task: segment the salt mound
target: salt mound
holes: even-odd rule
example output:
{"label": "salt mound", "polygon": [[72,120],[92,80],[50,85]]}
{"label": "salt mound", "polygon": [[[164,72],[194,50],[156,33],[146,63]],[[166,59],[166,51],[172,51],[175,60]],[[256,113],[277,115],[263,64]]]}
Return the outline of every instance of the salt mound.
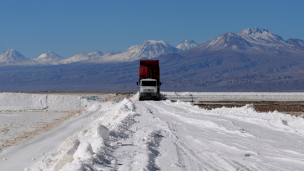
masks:
{"label": "salt mound", "polygon": [[54,166],[52,171],[59,171],[65,164],[70,162],[73,161],[74,157],[73,156],[78,147],[80,143],[79,140],[68,140],[66,141],[65,142],[65,146],[69,148],[62,157],[58,160]]}
{"label": "salt mound", "polygon": [[255,108],[253,104],[247,104],[243,107],[245,111],[246,110],[250,110],[252,112],[256,112]]}
{"label": "salt mound", "polygon": [[0,110],[39,110],[46,109],[48,106],[46,98],[46,95],[36,94],[30,94],[10,93],[0,93]]}
{"label": "salt mound", "polygon": [[109,137],[109,133],[110,133],[109,129],[103,125],[98,125],[95,131],[95,137],[108,138]]}
{"label": "salt mound", "polygon": [[132,101],[139,101],[139,92],[138,92],[130,98]]}
{"label": "salt mound", "polygon": [[94,155],[91,144],[87,142],[84,142],[80,143],[80,144],[77,150],[74,154],[73,156],[74,160],[82,160],[89,159],[89,160],[93,158],[93,153]]}
{"label": "salt mound", "polygon": [[16,93],[0,93],[0,110],[40,110],[61,111],[74,111],[83,110],[82,102],[79,96],[71,95],[61,95],[53,94],[49,95],[43,94],[36,94]]}

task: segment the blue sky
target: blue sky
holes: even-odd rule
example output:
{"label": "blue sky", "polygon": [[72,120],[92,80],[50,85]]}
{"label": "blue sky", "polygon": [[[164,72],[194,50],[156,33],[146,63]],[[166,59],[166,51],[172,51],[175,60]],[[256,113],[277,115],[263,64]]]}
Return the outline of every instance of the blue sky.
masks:
{"label": "blue sky", "polygon": [[145,0],[94,0],[88,0],[84,1],[75,0],[71,1],[65,0],[52,1],[30,0],[25,1],[17,0],[6,1],[0,0],[0,52],[10,49],[15,49],[28,58],[36,57],[48,50],[52,51],[66,58],[71,56],[79,52],[94,51],[98,50],[102,52],[113,50],[126,51],[130,46],[140,44],[146,40],[163,40],[171,45],[175,46],[185,39],[193,39],[199,44],[212,40],[221,34],[227,32],[232,32],[236,33],[245,28],[252,28],[256,27],[266,29],[276,34],[281,36],[286,40],[290,38],[296,38],[304,40],[304,24],[303,20],[304,12],[303,8],[304,1],[266,0],[258,0],[254,1],[244,0],[237,1],[231,0],[182,0],[155,0],[151,1]]}

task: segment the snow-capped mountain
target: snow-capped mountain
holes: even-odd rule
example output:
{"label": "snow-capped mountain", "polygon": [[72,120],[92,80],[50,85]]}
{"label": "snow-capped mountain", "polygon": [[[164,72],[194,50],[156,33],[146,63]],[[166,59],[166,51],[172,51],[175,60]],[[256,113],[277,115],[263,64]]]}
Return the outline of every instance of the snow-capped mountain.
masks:
{"label": "snow-capped mountain", "polygon": [[206,48],[206,50],[220,50],[226,48],[245,50],[253,50],[254,48],[251,44],[240,36],[236,34],[229,32],[221,35],[215,39],[210,42]]}
{"label": "snow-capped mountain", "polygon": [[177,44],[176,48],[185,51],[183,50],[188,50],[198,46],[199,44],[192,40],[186,40],[182,41],[178,46]]}
{"label": "snow-capped mountain", "polygon": [[279,36],[265,29],[253,28],[254,29],[247,28],[245,29],[244,29],[238,33],[237,34],[247,41],[251,43],[267,46],[277,45],[281,44],[282,45],[287,45],[288,43],[283,40],[282,37]]}
{"label": "snow-capped mountain", "polygon": [[3,64],[18,64],[30,61],[29,59],[25,57],[20,53],[17,51],[13,49],[9,49],[11,50],[7,50],[0,55],[0,63]]}
{"label": "snow-capped mountain", "polygon": [[137,60],[143,58],[149,59],[153,59],[162,54],[167,53],[179,52],[180,50],[174,47],[163,41],[148,40],[139,45],[131,46],[127,51],[117,54],[113,55],[108,58],[103,58],[102,62],[119,62],[132,61]]}
{"label": "snow-capped mountain", "polygon": [[203,50],[222,50],[220,49],[239,51],[250,51],[270,53],[278,54],[281,53],[281,50],[294,51],[298,50],[295,46],[288,42],[283,40],[282,37],[279,36],[265,29],[253,28],[254,29],[246,28],[236,34],[231,32],[225,33],[221,35],[215,39],[210,42],[209,42],[200,46],[204,48]]}
{"label": "snow-capped mountain", "polygon": [[65,63],[63,64],[76,62],[88,60],[101,58],[101,57],[105,54],[99,51],[94,51],[96,52],[84,52],[78,53],[73,56],[62,60],[61,63]]}
{"label": "snow-capped mountain", "polygon": [[71,57],[67,58],[63,58],[55,53],[50,51],[45,52],[36,58],[30,59],[26,58],[21,54],[14,50],[8,50],[0,55],[0,65],[51,65],[66,64],[75,62],[92,63],[123,62],[127,62],[142,59],[153,59],[160,57],[168,53],[176,53],[180,52],[180,57],[185,57],[193,55],[200,56],[199,54],[224,50],[225,52],[229,51],[233,52],[256,53],[270,54],[275,55],[296,53],[299,54],[304,54],[304,41],[297,39],[289,39],[285,41],[279,36],[265,29],[253,28],[254,29],[246,28],[237,33],[233,33],[229,32],[222,34],[213,40],[199,45],[194,40],[183,40],[178,46],[174,47],[163,41],[148,40],[139,45],[132,46],[124,52],[116,51],[112,51],[105,53],[99,51],[78,53]]}
{"label": "snow-capped mountain", "polygon": [[64,58],[55,53],[51,51],[47,51],[45,52],[36,58],[34,58],[31,60],[42,62],[51,62],[58,61],[63,59]]}

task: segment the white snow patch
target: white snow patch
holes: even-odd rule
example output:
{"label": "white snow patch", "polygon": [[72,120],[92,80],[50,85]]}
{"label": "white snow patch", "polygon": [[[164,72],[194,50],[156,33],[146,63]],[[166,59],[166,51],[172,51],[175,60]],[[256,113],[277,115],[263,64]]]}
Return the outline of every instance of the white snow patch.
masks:
{"label": "white snow patch", "polygon": [[138,92],[130,98],[130,100],[135,101],[139,101],[139,92]]}

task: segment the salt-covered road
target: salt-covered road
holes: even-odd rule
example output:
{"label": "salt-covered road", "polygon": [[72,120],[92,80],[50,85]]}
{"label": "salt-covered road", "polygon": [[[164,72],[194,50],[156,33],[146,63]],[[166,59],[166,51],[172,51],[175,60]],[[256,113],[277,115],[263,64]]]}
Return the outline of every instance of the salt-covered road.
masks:
{"label": "salt-covered road", "polygon": [[179,102],[175,103],[168,101],[141,101],[139,102],[131,102],[134,110],[134,121],[129,120],[125,120],[125,123],[128,127],[125,132],[126,136],[118,142],[122,145],[118,146],[113,155],[118,165],[114,166],[117,170],[164,170],[168,171],[185,170],[265,170],[302,170],[304,167],[304,149],[302,148],[304,140],[303,119],[290,116],[279,113],[257,113],[252,106],[248,105],[240,108],[220,108],[212,110],[206,110],[193,106],[189,103]]}
{"label": "salt-covered road", "polygon": [[275,113],[257,113],[249,106],[241,108],[230,109],[226,108],[216,109],[211,111],[200,109],[196,106],[192,106],[188,103],[174,103],[167,101],[157,102],[148,101],[144,102],[136,102],[136,106],[139,113],[152,116],[151,121],[154,119],[161,121],[153,125],[149,124],[149,120],[145,123],[146,127],[160,132],[161,139],[157,148],[155,167],[164,170],[302,170],[304,167],[304,151],[303,147],[304,137],[303,131],[301,128],[303,124],[303,119],[295,118],[281,114]]}

